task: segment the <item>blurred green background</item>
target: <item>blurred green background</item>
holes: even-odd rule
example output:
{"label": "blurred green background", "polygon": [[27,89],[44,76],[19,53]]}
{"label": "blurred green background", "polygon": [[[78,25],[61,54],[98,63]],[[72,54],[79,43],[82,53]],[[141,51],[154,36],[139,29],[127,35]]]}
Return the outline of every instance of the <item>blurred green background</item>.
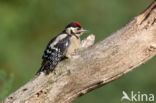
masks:
{"label": "blurred green background", "polygon": [[[130,21],[133,17],[137,15],[145,9],[153,0],[0,0],[0,100],[5,98],[5,97],[31,79],[40,66],[41,62],[41,57],[46,45],[49,40],[64,29],[64,26],[72,21],[78,21],[87,29],[92,33],[96,34],[96,42],[101,40],[123,26]],[[111,83],[93,91],[84,96],[81,97],[74,102],[75,103],[121,103],[122,92],[123,90],[129,93],[133,90],[135,92],[139,91],[142,93],[152,93],[156,94],[156,84],[155,80],[156,64],[156,58],[154,58],[148,62],[132,72],[129,73],[123,77]],[[122,103],[129,103],[131,102],[125,101]],[[81,38],[87,37],[86,35]]]}

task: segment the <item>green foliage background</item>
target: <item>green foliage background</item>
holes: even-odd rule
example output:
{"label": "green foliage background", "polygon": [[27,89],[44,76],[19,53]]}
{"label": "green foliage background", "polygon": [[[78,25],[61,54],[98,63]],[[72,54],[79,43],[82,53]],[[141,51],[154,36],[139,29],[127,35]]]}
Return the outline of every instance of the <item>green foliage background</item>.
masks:
{"label": "green foliage background", "polygon": [[[96,34],[96,42],[101,40],[110,34],[123,26],[128,22],[135,16],[144,10],[153,0],[0,0],[0,99],[4,99],[7,95],[14,91],[25,83],[32,78],[40,66],[41,62],[41,57],[47,43],[50,39],[63,30],[64,26],[72,21],[78,21],[87,29],[92,33]],[[125,76],[107,85],[95,90],[80,98],[73,103],[119,103],[122,96],[122,92],[123,90],[129,93],[133,90],[134,91],[139,91],[142,93],[152,93],[156,94],[156,84],[155,80],[156,64],[156,58],[153,58],[152,60]],[[128,103],[126,100],[124,103]],[[83,39],[86,35],[82,37]]]}

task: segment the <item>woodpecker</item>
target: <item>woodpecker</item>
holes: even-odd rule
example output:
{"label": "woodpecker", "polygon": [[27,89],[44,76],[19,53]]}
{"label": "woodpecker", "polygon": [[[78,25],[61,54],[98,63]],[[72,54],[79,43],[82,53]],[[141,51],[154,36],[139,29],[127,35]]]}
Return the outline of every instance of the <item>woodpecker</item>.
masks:
{"label": "woodpecker", "polygon": [[40,68],[38,72],[36,73],[39,74],[42,72],[46,74],[48,74],[53,71],[58,63],[66,58],[70,58],[71,56],[75,51],[75,50],[79,48],[80,42],[80,36],[86,32],[88,30],[83,29],[83,28],[80,23],[76,22],[71,22],[71,23],[67,25],[63,31],[55,37],[50,40],[45,50],[44,49],[44,53],[42,57],[42,63]]}

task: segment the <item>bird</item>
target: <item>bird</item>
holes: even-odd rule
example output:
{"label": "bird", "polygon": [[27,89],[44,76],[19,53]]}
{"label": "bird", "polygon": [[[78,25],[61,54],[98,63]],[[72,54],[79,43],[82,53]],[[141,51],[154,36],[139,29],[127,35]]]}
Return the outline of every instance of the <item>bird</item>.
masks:
{"label": "bird", "polygon": [[84,34],[84,33],[88,31],[84,29],[83,28],[80,23],[76,22],[72,22],[70,23],[65,27],[63,31],[50,40],[44,51],[42,58],[42,63],[40,68],[37,72],[36,74],[40,74],[43,73],[47,75],[48,74],[54,70],[58,63],[65,59],[70,58],[75,51],[79,48],[81,40],[80,41],[80,36]]}

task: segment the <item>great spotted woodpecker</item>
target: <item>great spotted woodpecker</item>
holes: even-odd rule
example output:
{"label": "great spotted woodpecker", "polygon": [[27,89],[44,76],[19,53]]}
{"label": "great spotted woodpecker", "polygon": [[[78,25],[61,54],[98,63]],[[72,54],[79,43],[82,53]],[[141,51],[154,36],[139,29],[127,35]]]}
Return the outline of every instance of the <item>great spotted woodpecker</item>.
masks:
{"label": "great spotted woodpecker", "polygon": [[69,58],[75,51],[75,50],[79,48],[80,42],[80,37],[83,33],[87,31],[88,30],[84,30],[82,26],[81,27],[80,23],[76,22],[71,22],[73,23],[68,24],[62,32],[52,39],[50,40],[46,48],[42,57],[43,60],[42,63],[41,67],[37,73],[38,74],[40,74],[42,72],[46,74],[48,74],[53,71],[57,64],[62,60],[66,58]]}

